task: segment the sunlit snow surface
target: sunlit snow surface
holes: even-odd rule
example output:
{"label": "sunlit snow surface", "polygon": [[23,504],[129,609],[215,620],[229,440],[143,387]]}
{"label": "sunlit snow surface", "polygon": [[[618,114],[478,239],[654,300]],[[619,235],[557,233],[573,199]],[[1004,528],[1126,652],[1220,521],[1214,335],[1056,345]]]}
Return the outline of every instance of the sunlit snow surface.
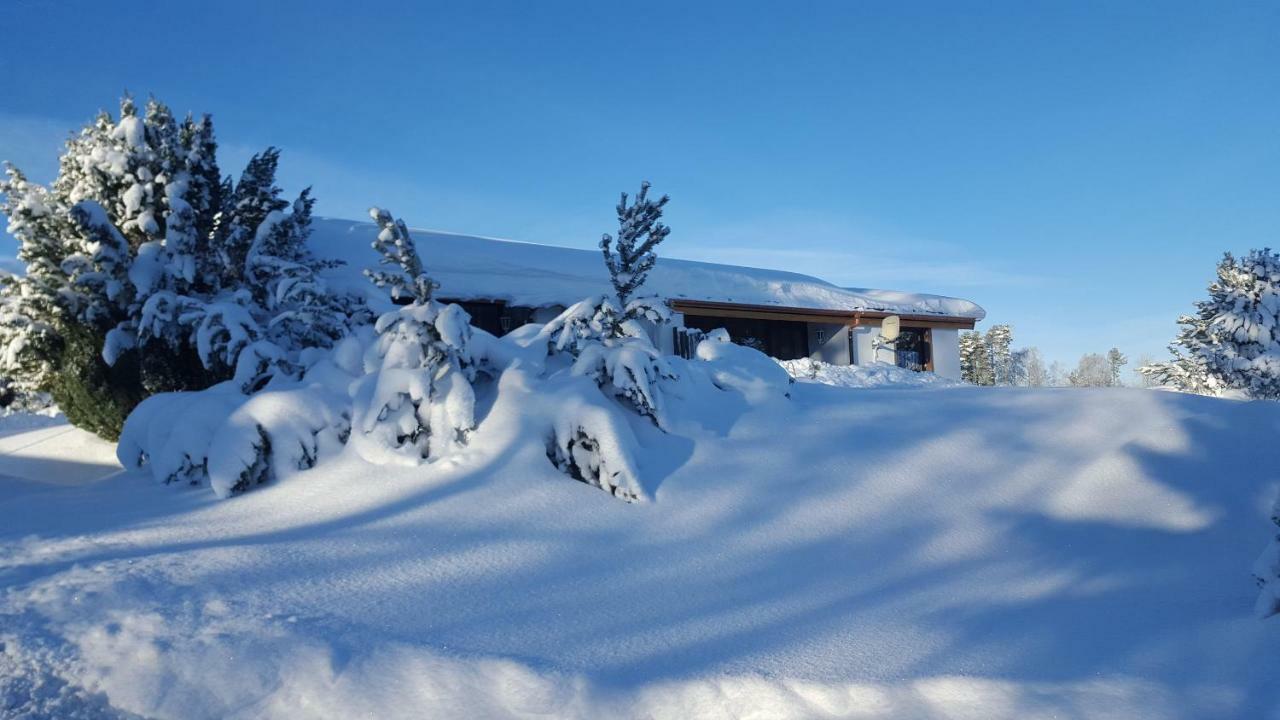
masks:
{"label": "sunlit snow surface", "polygon": [[525,437],[482,397],[477,440],[462,456],[419,469],[371,467],[350,455],[234,499],[218,501],[208,489],[156,485],[143,474],[122,474],[77,487],[0,481],[0,716],[219,718],[401,717],[734,718],[1266,718],[1280,709],[1280,622],[1255,620],[1249,566],[1271,533],[1265,514],[1278,489],[1280,406],[1139,391],[883,387],[871,392],[799,382],[790,395],[724,418],[695,440],[642,434],[652,502],[628,505],[553,470],[541,439]]}

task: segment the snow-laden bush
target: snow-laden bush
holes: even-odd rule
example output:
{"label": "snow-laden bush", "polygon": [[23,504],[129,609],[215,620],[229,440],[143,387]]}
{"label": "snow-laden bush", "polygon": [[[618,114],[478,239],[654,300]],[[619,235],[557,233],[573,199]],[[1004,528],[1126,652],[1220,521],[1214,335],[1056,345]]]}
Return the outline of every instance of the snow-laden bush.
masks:
{"label": "snow-laden bush", "polygon": [[381,264],[391,269],[368,273],[377,285],[389,288],[393,298],[411,300],[410,304],[380,316],[376,324],[377,340],[365,357],[366,376],[356,385],[353,442],[358,452],[369,462],[415,464],[438,457],[464,444],[475,425],[475,398],[471,383],[475,380],[479,358],[472,353],[470,317],[457,305],[444,306],[432,299],[434,285],[423,269],[420,257],[403,222],[392,218],[389,212],[375,208],[369,213],[381,228],[373,247],[382,255]]}
{"label": "snow-laden bush", "polygon": [[579,385],[565,383],[557,386],[546,453],[554,465],[571,477],[604,490],[630,503],[647,498],[640,479],[637,461],[638,445],[634,433],[616,407],[602,400],[598,393],[587,392]]}
{"label": "snow-laden bush", "polygon": [[423,304],[416,303],[383,315],[377,323],[378,339],[365,360],[369,373],[360,380],[355,391],[354,444],[361,456],[370,462],[412,464],[442,455],[465,443],[475,424],[475,398],[471,383],[475,378],[475,362],[469,345],[472,329],[465,311],[455,305],[443,306],[433,301]]}
{"label": "snow-laden bush", "polygon": [[143,400],[127,419],[117,449],[117,457],[126,468],[147,468],[157,480],[166,483],[208,484],[219,497],[226,497],[309,467],[340,450],[350,434],[350,400],[347,387],[361,374],[359,338],[345,338],[326,358],[312,363],[302,380],[280,379],[256,394],[247,397],[233,380],[199,391],[160,393]]}
{"label": "snow-laden bush", "polygon": [[647,301],[632,301],[634,315],[622,320],[623,313],[614,299],[607,296],[593,296],[573,305],[543,327],[536,341],[545,344],[549,355],[563,354],[572,358],[571,374],[589,377],[606,392],[627,402],[639,414],[648,418],[661,428],[665,422],[659,381],[674,375],[662,354],[653,344],[642,322],[646,320],[655,324],[663,323],[667,316],[658,304]]}

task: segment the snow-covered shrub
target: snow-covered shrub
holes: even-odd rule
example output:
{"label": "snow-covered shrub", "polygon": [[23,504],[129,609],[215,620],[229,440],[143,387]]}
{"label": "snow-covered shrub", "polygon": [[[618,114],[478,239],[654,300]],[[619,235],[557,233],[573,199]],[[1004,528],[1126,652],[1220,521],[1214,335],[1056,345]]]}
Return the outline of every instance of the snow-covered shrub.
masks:
{"label": "snow-covered shrub", "polygon": [[548,457],[556,467],[573,478],[602,489],[614,496],[629,502],[635,502],[646,497],[639,479],[636,459],[637,443],[633,432],[615,408],[601,402],[590,394],[579,392],[557,392],[551,431],[547,444]]}
{"label": "snow-covered shrub", "polygon": [[[572,358],[571,373],[592,378],[606,393],[624,400],[641,415],[647,417],[660,427],[664,424],[663,409],[659,381],[674,376],[661,351],[654,346],[638,316],[619,321],[622,312],[614,299],[607,296],[595,296],[576,303],[543,327],[536,341],[546,345],[549,354],[563,354]],[[656,323],[666,316],[655,313],[642,316]]]}
{"label": "snow-covered shrub", "polygon": [[406,226],[384,210],[374,208],[370,213],[382,230],[372,246],[382,255],[381,264],[391,269],[368,273],[377,286],[389,288],[393,298],[411,300],[410,304],[380,316],[376,324],[377,339],[365,357],[366,374],[355,387],[353,443],[360,455],[371,462],[415,464],[441,455],[465,443],[475,424],[473,381],[480,363],[471,350],[472,331],[467,314],[457,305],[444,306],[432,299],[434,284],[424,270]]}
{"label": "snow-covered shrub", "polygon": [[1252,398],[1280,399],[1280,256],[1269,249],[1251,251],[1239,260],[1227,252],[1217,267],[1217,279],[1208,288],[1210,298],[1195,303],[1197,315],[1178,318],[1182,328],[1170,348],[1172,361],[1139,368],[1140,372],[1163,384],[1202,394],[1218,394],[1226,390],[1240,390]]}
{"label": "snow-covered shrub", "polygon": [[[1280,531],[1273,530],[1273,535],[1263,552],[1257,559],[1253,567],[1253,574],[1259,586],[1259,594],[1255,608],[1258,616],[1264,618],[1280,613]],[[1280,529],[1280,498],[1278,498],[1272,509],[1270,520],[1276,527]]]}
{"label": "snow-covered shrub", "polygon": [[713,331],[696,347],[695,356],[697,360],[705,362],[704,368],[715,385],[723,390],[740,392],[750,404],[762,403],[774,398],[789,397],[792,380],[789,374],[773,359],[755,349],[730,342],[727,334],[722,330]]}
{"label": "snow-covered shrub", "polygon": [[142,401],[127,419],[117,447],[117,457],[126,468],[148,468],[157,481],[209,485],[219,497],[226,497],[312,466],[321,458],[338,452],[350,436],[350,400],[348,388],[362,370],[358,362],[361,341],[353,337],[341,341],[324,359],[312,363],[304,380],[282,380],[248,397],[233,380],[199,391],[156,394]]}
{"label": "snow-covered shrub", "polygon": [[[216,162],[216,145],[210,118],[176,120],[165,105],[151,99],[142,111],[126,96],[117,119],[104,112],[66,144],[57,177],[48,189],[32,183],[12,166],[0,186],[11,233],[17,240],[26,275],[7,279],[0,305],[0,373],[33,388],[49,390],[72,422],[113,438],[127,413],[143,396],[155,392],[206,387],[236,375],[240,351],[257,343],[273,343],[280,352],[257,352],[250,360],[259,371],[238,373],[255,381],[240,388],[251,392],[277,373],[296,377],[297,357],[306,347],[327,347],[344,335],[352,321],[368,320],[358,297],[329,291],[317,273],[330,265],[307,251],[312,203],[308,191],[289,204],[274,183],[279,151],[271,149],[254,157],[237,183],[222,178]],[[89,396],[103,399],[88,418],[80,410]],[[263,357],[279,358],[263,371]]]}

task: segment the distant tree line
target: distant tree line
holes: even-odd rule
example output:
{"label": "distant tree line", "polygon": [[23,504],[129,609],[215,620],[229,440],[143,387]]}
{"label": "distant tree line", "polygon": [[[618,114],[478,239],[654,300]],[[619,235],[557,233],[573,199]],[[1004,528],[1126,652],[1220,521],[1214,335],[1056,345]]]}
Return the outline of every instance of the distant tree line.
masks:
{"label": "distant tree line", "polygon": [[962,379],[974,385],[992,386],[1048,387],[1059,386],[1082,387],[1114,387],[1123,385],[1122,370],[1129,360],[1118,348],[1112,348],[1105,354],[1089,353],[1082,356],[1074,369],[1068,369],[1057,361],[1047,366],[1039,349],[1035,347],[1013,349],[1013,328],[1007,324],[996,324],[983,333],[975,330],[962,333],[959,340]]}

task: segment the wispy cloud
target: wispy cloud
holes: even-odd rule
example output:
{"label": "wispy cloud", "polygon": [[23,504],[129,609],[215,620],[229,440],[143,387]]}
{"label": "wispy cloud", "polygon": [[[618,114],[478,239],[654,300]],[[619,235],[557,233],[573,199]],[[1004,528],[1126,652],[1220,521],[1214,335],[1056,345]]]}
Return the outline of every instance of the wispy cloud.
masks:
{"label": "wispy cloud", "polygon": [[688,259],[773,268],[814,275],[843,286],[866,287],[891,287],[916,290],[945,288],[1026,287],[1044,284],[1052,279],[1012,269],[997,261],[971,257],[960,247],[942,241],[905,237],[870,224],[826,217],[809,217],[790,212],[732,224],[683,229],[682,235],[693,240],[673,249],[671,254]]}

